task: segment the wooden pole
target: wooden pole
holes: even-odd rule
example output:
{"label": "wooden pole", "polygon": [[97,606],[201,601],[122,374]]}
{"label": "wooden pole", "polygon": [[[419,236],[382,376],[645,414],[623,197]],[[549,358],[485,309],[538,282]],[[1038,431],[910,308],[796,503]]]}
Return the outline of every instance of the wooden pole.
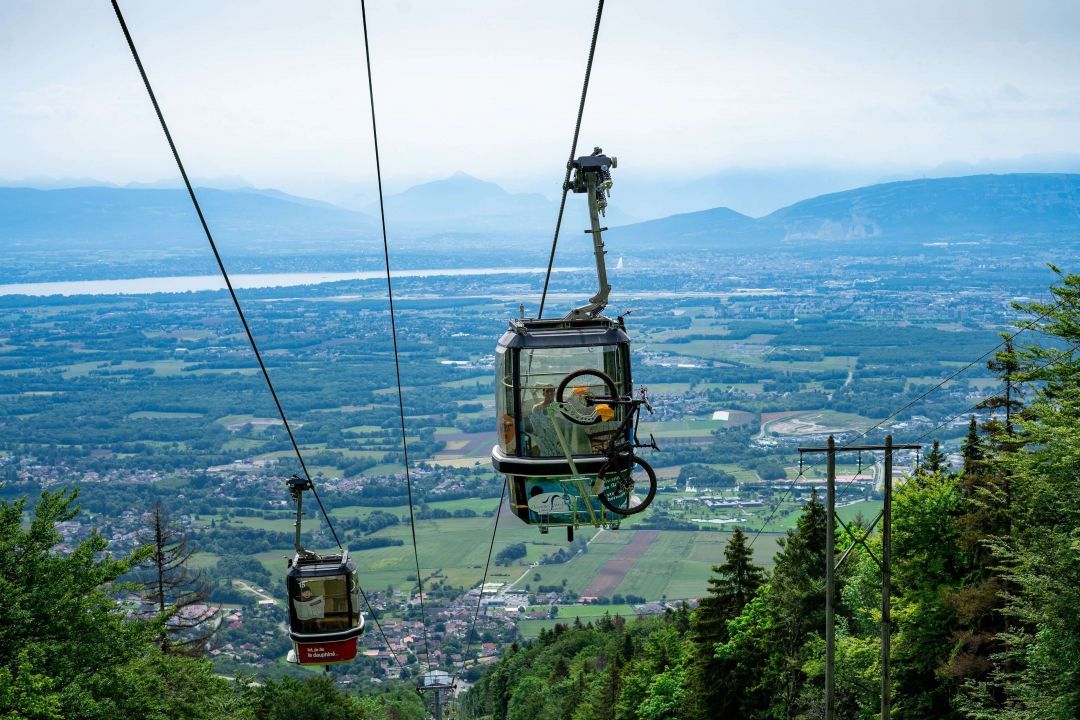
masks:
{"label": "wooden pole", "polygon": [[825,720],[835,720],[835,629],[834,625],[835,573],[835,503],[836,457],[835,438],[830,434],[827,446],[827,512],[825,557],[826,569],[826,658],[825,681]]}

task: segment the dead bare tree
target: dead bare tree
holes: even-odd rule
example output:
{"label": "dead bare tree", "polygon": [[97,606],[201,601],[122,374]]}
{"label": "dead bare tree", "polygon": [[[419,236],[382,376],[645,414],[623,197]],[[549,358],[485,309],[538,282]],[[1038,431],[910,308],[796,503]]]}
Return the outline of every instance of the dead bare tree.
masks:
{"label": "dead bare tree", "polygon": [[201,655],[220,625],[217,609],[207,603],[212,588],[200,571],[191,569],[189,562],[196,550],[189,541],[189,536],[179,524],[171,520],[164,505],[158,500],[149,513],[148,526],[140,538],[141,543],[152,547],[154,551],[144,567],[141,579],[143,600],[150,606],[143,614],[148,617],[165,617],[163,632],[159,639],[160,646],[166,652],[189,655]]}

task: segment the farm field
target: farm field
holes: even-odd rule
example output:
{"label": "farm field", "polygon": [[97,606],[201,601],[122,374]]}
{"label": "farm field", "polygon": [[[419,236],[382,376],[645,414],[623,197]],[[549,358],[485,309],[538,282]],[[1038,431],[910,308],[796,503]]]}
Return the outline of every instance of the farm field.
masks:
{"label": "farm field", "polygon": [[[682,532],[635,531],[631,529],[598,532],[581,527],[577,536],[589,539],[588,550],[563,563],[532,566],[546,556],[566,547],[565,536],[554,531],[547,536],[511,517],[503,517],[496,536],[495,553],[513,544],[524,543],[527,555],[509,565],[491,565],[488,582],[515,583],[514,590],[535,590],[539,585],[564,587],[571,592],[586,595],[634,594],[650,600],[698,597],[705,590],[711,566],[722,561],[724,544],[730,533],[715,531]],[[424,520],[417,523],[417,540],[425,583],[434,577],[467,589],[481,581],[487,548],[475,538],[490,536],[493,518],[487,517]],[[366,588],[409,590],[415,587],[415,563],[407,524],[382,529],[370,536],[403,540],[402,545],[352,551],[363,571],[361,580]],[[292,556],[291,548],[281,547],[255,555],[271,573],[280,573],[286,557]],[[754,547],[756,562],[769,567],[779,535],[764,533]],[[291,531],[291,521],[233,518],[251,527]],[[467,500],[433,504],[444,508],[476,506],[478,500]],[[407,513],[407,508],[351,508],[359,518],[375,509]],[[600,580],[602,592],[588,589]],[[622,568],[621,572],[612,572],[612,561]],[[272,594],[280,595],[280,589],[268,588]]]}
{"label": "farm field", "polygon": [[618,550],[599,570],[594,578],[585,589],[582,594],[589,597],[611,597],[616,589],[639,560],[650,548],[659,535],[657,531],[646,530],[633,532],[631,541]]}

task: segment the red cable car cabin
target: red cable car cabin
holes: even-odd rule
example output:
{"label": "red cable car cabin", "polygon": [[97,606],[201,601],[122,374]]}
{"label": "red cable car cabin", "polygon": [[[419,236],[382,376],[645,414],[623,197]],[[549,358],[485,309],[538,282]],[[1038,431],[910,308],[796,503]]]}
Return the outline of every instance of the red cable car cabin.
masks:
{"label": "red cable car cabin", "polygon": [[297,662],[302,665],[324,665],[351,661],[356,657],[358,640],[365,630],[365,622],[360,609],[360,589],[356,565],[345,550],[342,555],[330,556],[302,557],[299,553],[290,561],[287,579],[289,625]]}

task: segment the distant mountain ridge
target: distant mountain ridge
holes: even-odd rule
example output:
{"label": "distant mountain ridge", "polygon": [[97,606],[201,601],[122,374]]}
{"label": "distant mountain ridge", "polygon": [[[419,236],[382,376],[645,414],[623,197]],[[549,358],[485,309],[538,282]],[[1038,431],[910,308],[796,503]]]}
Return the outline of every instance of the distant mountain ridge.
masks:
{"label": "distant mountain ridge", "polygon": [[[447,178],[421,184],[385,198],[385,204],[388,224],[414,231],[503,233],[514,235],[522,233],[545,233],[553,231],[558,204],[537,193],[510,193],[497,184],[479,179],[460,171]],[[624,224],[633,220],[616,207],[609,207],[607,222],[613,225]],[[379,210],[378,202],[363,208],[366,213],[377,217]]]}
{"label": "distant mountain ridge", "polygon": [[986,175],[892,182],[824,195],[798,202],[756,220],[722,207],[612,229],[612,236],[632,246],[662,238],[666,247],[738,249],[752,244],[756,247],[793,248],[814,243],[928,243],[967,240],[1016,240],[1030,238],[1080,237],[1080,174],[1028,174]]}
{"label": "distant mountain ridge", "polygon": [[[147,250],[157,245],[165,253],[197,248],[204,251],[206,242],[186,190],[95,187],[49,190],[22,188],[0,188],[0,240],[4,249],[110,251]],[[375,221],[365,215],[282,193],[197,188],[198,197],[215,237],[227,247],[249,252],[313,249],[332,240],[375,239]]]}
{"label": "distant mountain ridge", "polygon": [[[618,209],[608,214],[609,246],[620,251],[661,253],[709,248],[737,252],[841,244],[868,249],[962,241],[1080,240],[1080,174],[1008,174],[892,182],[809,198],[757,219],[720,207],[617,227]],[[95,187],[46,190],[0,187],[0,249],[10,258],[25,252],[76,252],[95,256],[205,252],[205,241],[185,190]],[[386,198],[387,218],[392,240],[416,250],[416,240],[425,238],[431,249],[446,252],[468,251],[472,262],[500,257],[510,240],[516,248],[543,250],[537,243],[552,230],[557,205],[538,194],[510,193],[497,185],[460,173],[446,179],[423,184]],[[214,235],[228,251],[244,253],[337,254],[379,249],[378,221],[373,216],[281,192],[247,187],[234,190],[198,188],[198,195]],[[575,198],[564,220],[564,237],[577,225],[585,226],[584,203]]]}

